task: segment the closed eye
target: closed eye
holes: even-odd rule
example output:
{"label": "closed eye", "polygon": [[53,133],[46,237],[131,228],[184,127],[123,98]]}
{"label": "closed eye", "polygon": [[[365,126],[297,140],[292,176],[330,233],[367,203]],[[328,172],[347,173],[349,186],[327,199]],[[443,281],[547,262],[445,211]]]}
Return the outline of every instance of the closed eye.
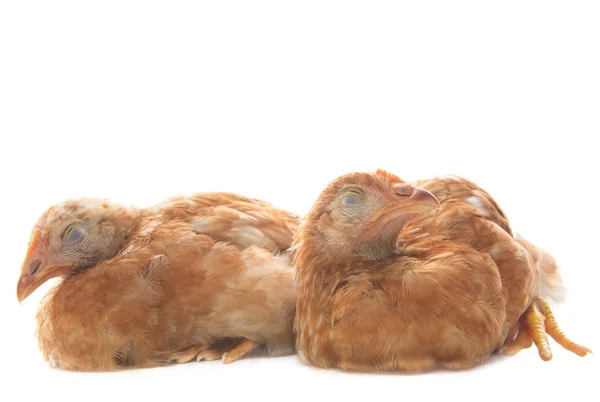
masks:
{"label": "closed eye", "polygon": [[346,206],[354,207],[360,204],[364,198],[364,190],[357,188],[352,188],[345,191],[342,197],[342,203]]}
{"label": "closed eye", "polygon": [[84,237],[85,231],[81,226],[77,225],[71,225],[65,232],[63,236],[63,245],[68,246],[72,245],[78,242]]}
{"label": "closed eye", "polygon": [[348,194],[350,195],[345,195],[343,198],[343,203],[346,205],[351,206],[358,205],[360,201],[359,196],[357,195]]}

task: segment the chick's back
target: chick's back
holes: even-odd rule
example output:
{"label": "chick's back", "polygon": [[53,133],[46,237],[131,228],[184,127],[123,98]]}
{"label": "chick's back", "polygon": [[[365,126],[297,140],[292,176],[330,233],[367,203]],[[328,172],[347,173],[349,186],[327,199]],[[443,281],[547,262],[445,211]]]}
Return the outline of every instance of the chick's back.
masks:
{"label": "chick's back", "polygon": [[257,246],[241,249],[232,244],[215,240],[210,235],[196,233],[193,226],[186,222],[153,217],[145,220],[121,253],[116,257],[68,278],[50,291],[38,313],[38,338],[41,350],[49,361],[63,368],[83,370],[110,370],[125,367],[149,367],[166,363],[178,352],[197,345],[209,345],[222,338],[245,338],[267,347],[271,354],[284,354],[293,352],[292,324],[296,292],[292,282],[293,272],[287,257],[278,256]]}

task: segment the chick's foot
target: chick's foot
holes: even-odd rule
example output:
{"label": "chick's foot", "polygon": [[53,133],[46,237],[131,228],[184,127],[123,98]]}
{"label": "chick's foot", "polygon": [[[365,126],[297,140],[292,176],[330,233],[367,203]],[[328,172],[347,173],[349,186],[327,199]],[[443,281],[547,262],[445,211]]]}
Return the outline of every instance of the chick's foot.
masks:
{"label": "chick's foot", "polygon": [[170,362],[174,361],[178,363],[186,363],[192,360],[200,353],[208,349],[209,345],[196,345],[183,350],[174,354],[169,360]]}
{"label": "chick's foot", "polygon": [[552,355],[549,344],[547,335],[549,335],[560,345],[567,350],[580,356],[584,356],[592,352],[589,348],[575,343],[568,338],[560,328],[548,303],[543,298],[537,297],[525,312],[520,319],[520,326],[518,335],[514,340],[507,343],[501,350],[501,352],[508,355],[512,355],[518,352],[535,344],[542,360],[547,361],[552,360]]}
{"label": "chick's foot", "polygon": [[220,341],[212,345],[209,349],[202,352],[197,355],[197,361],[201,361],[203,360],[210,361],[220,359],[226,364],[234,362],[245,355],[261,346],[260,344],[245,338],[240,341],[234,341],[230,340]]}

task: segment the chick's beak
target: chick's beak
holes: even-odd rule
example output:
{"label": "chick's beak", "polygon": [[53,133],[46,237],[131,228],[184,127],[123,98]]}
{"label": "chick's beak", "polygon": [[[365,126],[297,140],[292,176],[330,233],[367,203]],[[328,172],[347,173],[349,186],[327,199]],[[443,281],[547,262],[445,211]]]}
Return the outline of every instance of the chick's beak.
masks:
{"label": "chick's beak", "polygon": [[376,212],[368,225],[362,234],[362,240],[369,240],[386,228],[392,225],[397,226],[399,229],[405,221],[414,215],[435,210],[440,210],[441,206],[437,198],[427,190],[404,183],[394,185],[395,196],[394,200]]}
{"label": "chick's beak", "polygon": [[40,286],[48,280],[55,277],[63,274],[69,272],[70,266],[58,264],[48,264],[48,258],[40,253],[42,237],[42,233],[40,229],[36,228],[33,233],[21,271],[21,275],[18,281],[17,288],[17,297],[20,304],[24,300]]}

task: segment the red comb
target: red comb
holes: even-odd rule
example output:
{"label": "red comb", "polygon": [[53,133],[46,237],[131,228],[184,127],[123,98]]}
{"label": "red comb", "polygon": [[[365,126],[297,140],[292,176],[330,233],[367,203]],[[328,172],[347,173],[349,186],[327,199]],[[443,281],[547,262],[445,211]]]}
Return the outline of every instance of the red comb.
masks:
{"label": "red comb", "polygon": [[382,169],[378,169],[376,172],[376,174],[385,178],[392,182],[399,183],[405,183],[404,181],[397,176]]}

